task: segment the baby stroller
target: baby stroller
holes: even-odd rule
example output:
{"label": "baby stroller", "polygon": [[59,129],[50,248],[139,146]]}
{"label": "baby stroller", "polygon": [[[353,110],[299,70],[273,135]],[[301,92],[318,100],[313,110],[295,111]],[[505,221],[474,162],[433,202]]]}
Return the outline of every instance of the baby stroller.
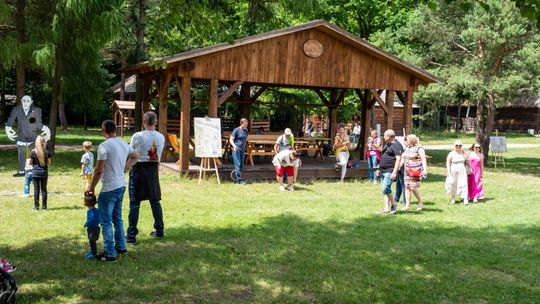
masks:
{"label": "baby stroller", "polygon": [[17,288],[15,280],[13,276],[0,267],[0,304],[12,304],[16,303],[16,296]]}

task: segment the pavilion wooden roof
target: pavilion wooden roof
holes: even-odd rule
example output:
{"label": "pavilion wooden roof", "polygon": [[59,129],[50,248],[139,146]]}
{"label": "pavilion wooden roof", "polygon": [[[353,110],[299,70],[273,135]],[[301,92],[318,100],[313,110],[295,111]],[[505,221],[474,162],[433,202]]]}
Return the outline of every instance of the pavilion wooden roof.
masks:
{"label": "pavilion wooden roof", "polygon": [[[354,88],[375,88],[401,90],[410,83],[415,86],[422,84],[441,82],[437,77],[418,67],[406,62],[358,37],[342,29],[323,20],[317,20],[303,24],[237,40],[232,44],[224,43],[185,52],[161,59],[167,63],[167,70],[184,68],[181,63],[194,63],[194,72],[191,77],[203,79],[215,79],[235,81],[240,80],[256,83],[280,86]],[[317,39],[323,43],[327,57],[323,63],[313,60],[297,50],[307,39]],[[157,71],[147,61],[124,69],[127,74],[142,74],[153,73]],[[327,79],[305,79],[310,72],[319,74],[325,68],[328,72]],[[369,75],[358,81],[348,80],[361,73],[377,74]],[[293,73],[290,71],[301,70],[286,78],[271,75],[276,74]],[[386,81],[368,81],[367,77],[374,79],[385,78],[378,74],[385,74]],[[266,61],[272,61],[276,67],[265,68]],[[283,65],[287,67],[268,73],[268,69],[277,70]],[[281,54],[287,55],[285,59],[281,59]],[[236,64],[240,67],[229,67]]]}

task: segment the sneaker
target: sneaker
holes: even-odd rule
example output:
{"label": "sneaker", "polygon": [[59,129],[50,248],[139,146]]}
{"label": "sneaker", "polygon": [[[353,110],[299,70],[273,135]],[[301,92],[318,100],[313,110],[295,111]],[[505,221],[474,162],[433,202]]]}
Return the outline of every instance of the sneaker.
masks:
{"label": "sneaker", "polygon": [[473,203],[478,203],[478,199],[476,197],[473,201]]}
{"label": "sneaker", "polygon": [[117,258],[115,257],[109,257],[104,255],[106,254],[101,254],[96,256],[96,260],[100,261],[111,262],[117,262]]}
{"label": "sneaker", "polygon": [[294,187],[291,185],[285,188],[287,189],[285,190],[294,191]]}
{"label": "sneaker", "polygon": [[118,255],[119,254],[124,254],[128,252],[128,251],[127,249],[123,249],[115,248],[115,249]]}
{"label": "sneaker", "polygon": [[25,198],[30,197],[30,194],[29,193],[25,193],[21,196]]}
{"label": "sneaker", "polygon": [[18,172],[14,174],[13,173],[13,177],[18,177],[25,176],[25,172],[24,171],[22,172]]}
{"label": "sneaker", "polygon": [[159,234],[155,231],[151,232],[149,235],[151,236],[149,237],[156,238],[160,239],[164,237],[164,235],[163,234]]}
{"label": "sneaker", "polygon": [[35,211],[39,211],[39,207],[33,207],[32,210]]}
{"label": "sneaker", "polygon": [[96,255],[95,255],[91,252],[87,252],[87,254],[85,256],[85,260],[89,261],[92,260],[96,260]]}
{"label": "sneaker", "polygon": [[47,207],[45,206],[43,206],[42,209],[43,211],[47,211]]}
{"label": "sneaker", "polygon": [[421,211],[423,208],[423,203],[419,202],[417,207],[416,211]]}
{"label": "sneaker", "polygon": [[279,190],[282,191],[286,190],[285,189],[285,187],[283,186],[279,186]]}
{"label": "sneaker", "polygon": [[455,204],[455,199],[452,199],[450,202],[450,204]]}
{"label": "sneaker", "polygon": [[136,245],[137,241],[136,243],[136,239],[132,238],[126,238],[126,244]]}
{"label": "sneaker", "polygon": [[397,204],[392,204],[392,206],[389,213],[391,214],[395,214],[397,211]]}
{"label": "sneaker", "polygon": [[247,181],[245,180],[241,180],[237,183],[241,185],[246,185],[247,183]]}
{"label": "sneaker", "polygon": [[469,204],[468,200],[464,200],[464,205],[469,205]]}

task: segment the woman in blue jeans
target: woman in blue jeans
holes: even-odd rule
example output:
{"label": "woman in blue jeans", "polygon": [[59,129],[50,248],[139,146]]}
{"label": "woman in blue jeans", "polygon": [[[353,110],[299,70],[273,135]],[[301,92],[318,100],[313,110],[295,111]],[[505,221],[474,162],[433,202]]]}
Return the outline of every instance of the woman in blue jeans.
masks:
{"label": "woman in blue jeans", "polygon": [[368,180],[377,183],[378,176],[375,174],[378,167],[378,162],[380,158],[380,150],[382,143],[381,139],[377,135],[377,130],[372,130],[368,138],[367,143],[367,149],[366,156],[368,163]]}

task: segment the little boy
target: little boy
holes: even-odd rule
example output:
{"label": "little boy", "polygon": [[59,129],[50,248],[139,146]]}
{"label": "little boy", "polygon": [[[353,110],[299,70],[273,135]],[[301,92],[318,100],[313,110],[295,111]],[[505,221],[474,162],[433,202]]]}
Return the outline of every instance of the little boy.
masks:
{"label": "little boy", "polygon": [[33,167],[31,164],[31,159],[29,158],[27,158],[25,164],[25,179],[23,191],[23,197],[29,197],[30,195],[30,185],[32,181],[32,171]]}
{"label": "little boy", "polygon": [[83,149],[85,153],[83,155],[81,159],[81,174],[79,175],[83,176],[86,182],[86,186],[86,190],[90,184],[91,183],[94,171],[93,165],[94,163],[94,156],[92,152],[91,151],[92,146],[92,142],[88,141],[84,141],[86,142],[83,142]]}
{"label": "little boy", "polygon": [[99,212],[97,208],[95,208],[96,202],[96,196],[91,192],[86,192],[84,199],[84,205],[88,207],[87,215],[87,219],[84,225],[87,231],[90,248],[86,255],[85,260],[95,260],[97,253],[97,240],[99,239],[100,229],[99,223],[100,221],[99,216]]}

